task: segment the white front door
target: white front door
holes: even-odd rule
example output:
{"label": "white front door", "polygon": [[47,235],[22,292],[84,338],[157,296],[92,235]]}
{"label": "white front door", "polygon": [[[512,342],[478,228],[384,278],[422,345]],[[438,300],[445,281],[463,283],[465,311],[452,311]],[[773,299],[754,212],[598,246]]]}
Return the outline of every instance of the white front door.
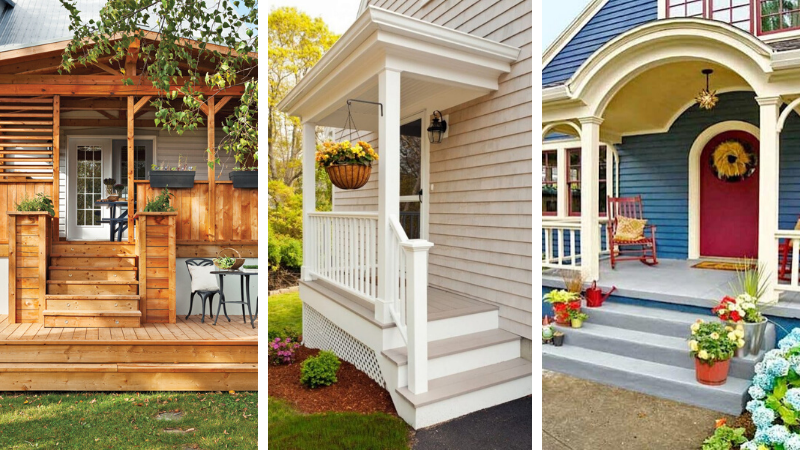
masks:
{"label": "white front door", "polygon": [[428,141],[422,127],[424,114],[420,113],[402,120],[400,132],[400,222],[409,239],[428,239],[427,219],[428,213],[427,191],[424,187],[428,184]]}
{"label": "white front door", "polygon": [[109,213],[108,208],[95,205],[96,201],[107,197],[102,179],[112,177],[112,140],[103,138],[77,138],[69,140],[68,156],[67,195],[68,214],[67,221],[67,240],[109,240],[109,224],[101,224],[101,217],[108,217]]}

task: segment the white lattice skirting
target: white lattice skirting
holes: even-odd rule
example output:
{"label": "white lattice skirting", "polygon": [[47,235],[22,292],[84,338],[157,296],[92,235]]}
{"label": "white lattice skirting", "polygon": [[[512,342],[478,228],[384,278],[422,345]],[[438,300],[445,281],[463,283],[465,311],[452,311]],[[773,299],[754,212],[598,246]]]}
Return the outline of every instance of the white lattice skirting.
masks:
{"label": "white lattice skirting", "polygon": [[386,387],[375,352],[364,344],[343,330],[307,304],[303,303],[303,343],[306,347],[332,351],[340,358],[352,364],[367,375],[385,389]]}

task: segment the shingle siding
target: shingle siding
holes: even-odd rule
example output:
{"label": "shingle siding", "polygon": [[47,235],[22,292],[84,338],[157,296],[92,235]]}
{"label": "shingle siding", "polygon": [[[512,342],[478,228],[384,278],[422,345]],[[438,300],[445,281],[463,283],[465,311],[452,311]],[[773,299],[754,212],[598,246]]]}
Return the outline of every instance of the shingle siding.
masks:
{"label": "shingle siding", "polygon": [[615,37],[637,26],[657,19],[658,11],[658,0],[609,0],[550,62],[542,71],[542,82],[543,86],[558,84],[567,81],[575,72],[596,50]]}

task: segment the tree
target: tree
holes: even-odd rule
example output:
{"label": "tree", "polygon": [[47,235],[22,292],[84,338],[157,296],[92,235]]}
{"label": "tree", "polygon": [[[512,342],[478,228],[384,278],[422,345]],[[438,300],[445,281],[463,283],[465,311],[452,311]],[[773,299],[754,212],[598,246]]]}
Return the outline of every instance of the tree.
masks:
{"label": "tree", "polygon": [[134,84],[134,76],[145,77],[160,93],[150,104],[156,109],[156,125],[180,133],[197,129],[205,120],[201,110],[211,97],[202,94],[200,87],[210,87],[217,91],[233,86],[244,86],[244,94],[234,113],[223,121],[226,135],[220,148],[237,156],[250,154],[257,158],[257,63],[258,35],[257,28],[258,2],[254,0],[220,0],[209,5],[203,0],[109,0],[101,10],[98,20],[82,20],[77,0],[59,0],[70,13],[70,29],[74,35],[62,56],[61,68],[68,72],[78,65],[88,66],[96,63],[101,59],[122,64],[136,57],[145,66],[140,75],[130,73],[137,68],[129,63],[119,70],[126,76],[125,84]]}
{"label": "tree", "polygon": [[294,8],[284,7],[275,9],[269,13],[268,49],[269,61],[268,123],[269,161],[270,179],[283,181],[286,186],[293,186],[302,174],[302,131],[298,119],[277,110],[277,105],[284,97],[311,69],[322,56],[335,42],[339,36],[331,32],[328,27],[321,18],[312,18]]}

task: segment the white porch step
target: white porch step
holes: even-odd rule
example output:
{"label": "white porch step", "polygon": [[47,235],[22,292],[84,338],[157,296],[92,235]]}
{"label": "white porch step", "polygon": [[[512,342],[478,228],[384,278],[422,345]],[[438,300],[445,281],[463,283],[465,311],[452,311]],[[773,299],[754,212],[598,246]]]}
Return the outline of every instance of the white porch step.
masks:
{"label": "white porch step", "polygon": [[565,344],[563,347],[543,346],[542,362],[545,369],[568,374],[576,377],[693,405],[733,415],[740,414],[748,397],[747,390],[750,385],[750,380],[729,376],[727,382],[720,386],[708,386],[698,383],[695,378],[695,370],[652,362]]}
{"label": "white porch step", "polygon": [[521,358],[515,359],[435,379],[429,381],[429,390],[421,394],[414,394],[406,387],[397,388],[398,395],[413,408],[413,417],[409,418],[405,416],[405,405],[401,405],[399,409],[402,416],[416,429],[425,427],[461,416],[473,412],[532,394],[532,367],[531,362]]}
{"label": "white porch step", "polygon": [[[582,328],[572,328],[557,326],[565,335],[564,345],[583,348],[678,367],[689,369],[694,369],[694,360],[690,357],[686,337],[677,337],[596,324],[593,312],[589,322],[585,323]],[[731,364],[730,375],[742,379],[749,379],[753,376],[755,364],[763,358],[764,350],[759,355],[742,358],[733,358]],[[605,304],[601,309],[605,308],[609,304]]]}
{"label": "white porch step", "polygon": [[[428,379],[430,380],[506,361],[520,357],[520,336],[500,329],[496,329],[428,342]],[[398,375],[398,387],[408,386],[408,351],[406,346],[383,351],[383,355],[397,365]]]}

